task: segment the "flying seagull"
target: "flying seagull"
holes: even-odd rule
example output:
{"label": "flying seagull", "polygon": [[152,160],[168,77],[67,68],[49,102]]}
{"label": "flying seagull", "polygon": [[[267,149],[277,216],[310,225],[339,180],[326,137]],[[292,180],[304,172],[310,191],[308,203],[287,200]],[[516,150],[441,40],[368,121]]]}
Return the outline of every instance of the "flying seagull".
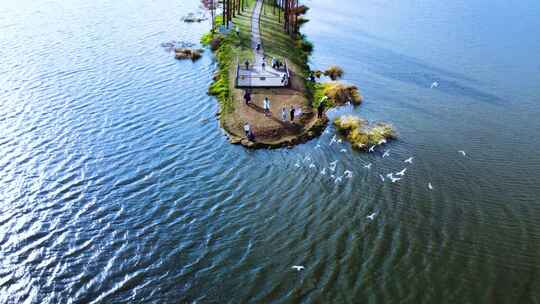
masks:
{"label": "flying seagull", "polygon": [[348,150],[344,149],[339,150],[344,153],[347,152],[347,151]]}
{"label": "flying seagull", "polygon": [[372,164],[372,163],[368,163],[370,164],[364,165],[364,169],[365,168],[369,170],[371,168]]}
{"label": "flying seagull", "polygon": [[385,175],[389,178],[392,178],[393,177],[393,173],[392,172]]}
{"label": "flying seagull", "polygon": [[349,170],[345,170],[347,171],[344,171],[344,176],[347,178],[351,178],[352,176],[352,174],[353,172]]}
{"label": "flying seagull", "polygon": [[298,162],[295,164],[295,167],[298,167],[299,169],[300,165]]}
{"label": "flying seagull", "polygon": [[390,178],[392,183],[394,183],[400,180],[401,180],[401,178],[391,177]]}
{"label": "flying seagull", "polygon": [[396,173],[396,175],[400,176],[404,176],[407,169],[408,168],[404,168],[403,170]]}
{"label": "flying seagull", "polygon": [[374,152],[375,145],[374,145],[370,147],[368,151],[369,152]]}
{"label": "flying seagull", "polygon": [[405,163],[409,163],[412,164],[414,157],[411,157],[405,160],[404,161]]}
{"label": "flying seagull", "polygon": [[439,83],[436,81],[432,83],[430,87],[431,89],[436,88],[439,86]]}
{"label": "flying seagull", "polygon": [[295,265],[291,267],[293,269],[297,271],[301,271],[305,269],[305,267],[303,266],[297,265]]}
{"label": "flying seagull", "polygon": [[428,186],[429,190],[433,190],[433,187],[431,183],[429,181]]}
{"label": "flying seagull", "polygon": [[383,154],[382,156],[383,158],[389,156],[390,154],[389,155],[390,150],[386,150]]}
{"label": "flying seagull", "polygon": [[341,144],[342,143],[342,139],[338,139],[337,142],[337,143]]}
{"label": "flying seagull", "polygon": [[385,144],[387,143],[387,140],[386,139],[382,139],[377,143],[378,145]]}
{"label": "flying seagull", "polygon": [[318,144],[317,143],[316,148],[320,148],[321,146],[322,145]]}
{"label": "flying seagull", "polygon": [[466,156],[466,152],[462,150],[459,150],[458,153],[460,153],[464,156]]}
{"label": "flying seagull", "polygon": [[335,178],[335,183],[340,183],[342,180],[342,176],[339,176]]}
{"label": "flying seagull", "polygon": [[367,218],[371,220],[375,220],[374,219],[377,214],[375,211],[374,213],[372,213],[365,218]]}
{"label": "flying seagull", "polygon": [[336,135],[334,135],[331,140],[329,145],[332,145],[335,141],[336,143],[336,138],[337,140]]}
{"label": "flying seagull", "polygon": [[326,175],[326,168],[322,168],[324,169],[319,173],[322,175]]}
{"label": "flying seagull", "polygon": [[383,183],[385,180],[385,179],[383,175],[379,174],[379,176]]}
{"label": "flying seagull", "polygon": [[315,168],[315,164],[313,163],[312,162],[309,166],[309,168]]}

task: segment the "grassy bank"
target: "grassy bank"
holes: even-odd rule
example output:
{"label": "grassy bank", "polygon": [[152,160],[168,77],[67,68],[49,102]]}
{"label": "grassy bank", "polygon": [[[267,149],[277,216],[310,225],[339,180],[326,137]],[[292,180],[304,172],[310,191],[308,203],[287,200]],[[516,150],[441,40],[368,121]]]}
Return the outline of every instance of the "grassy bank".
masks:
{"label": "grassy bank", "polygon": [[[221,34],[216,31],[213,35],[211,32],[206,33],[201,39],[202,44],[209,47],[214,51],[218,65],[218,69],[214,77],[214,81],[209,88],[209,94],[216,96],[221,106],[221,114],[225,115],[234,111],[234,105],[231,92],[234,87],[233,78],[234,80],[236,65],[239,59],[253,59],[253,54],[251,47],[251,18],[255,0],[249,0],[247,8],[241,15],[237,15],[233,20],[234,24],[239,27],[240,31],[238,36],[233,28],[230,33],[226,35]],[[222,16],[217,16],[215,20],[216,25],[222,25]]]}

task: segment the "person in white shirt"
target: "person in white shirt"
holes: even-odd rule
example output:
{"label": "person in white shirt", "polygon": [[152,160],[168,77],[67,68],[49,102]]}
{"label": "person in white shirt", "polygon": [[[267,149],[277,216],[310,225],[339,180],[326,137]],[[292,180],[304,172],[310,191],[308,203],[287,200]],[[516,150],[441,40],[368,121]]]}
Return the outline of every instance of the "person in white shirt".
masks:
{"label": "person in white shirt", "polygon": [[265,97],[263,103],[263,108],[266,116],[269,116],[270,114],[270,102],[268,98],[269,97]]}
{"label": "person in white shirt", "polygon": [[287,111],[286,107],[283,107],[282,110],[282,119],[283,121],[287,121]]}
{"label": "person in white shirt", "polygon": [[250,126],[247,122],[244,125],[244,129],[246,137],[250,140],[252,139],[252,134]]}

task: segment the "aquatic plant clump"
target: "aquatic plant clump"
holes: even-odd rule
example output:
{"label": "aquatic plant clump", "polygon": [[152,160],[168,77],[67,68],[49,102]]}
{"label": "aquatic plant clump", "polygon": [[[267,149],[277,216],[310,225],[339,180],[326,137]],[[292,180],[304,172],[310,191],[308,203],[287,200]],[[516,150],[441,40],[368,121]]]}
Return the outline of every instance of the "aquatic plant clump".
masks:
{"label": "aquatic plant clump", "polygon": [[201,58],[204,50],[200,49],[180,48],[176,48],[175,51],[175,58],[179,60],[190,59],[193,61],[195,61]]}
{"label": "aquatic plant clump", "polygon": [[351,115],[344,115],[334,120],[334,124],[340,134],[346,136],[347,140],[350,141],[353,148],[363,150],[367,150],[371,146],[379,144],[383,140],[394,139],[397,135],[392,125],[380,122],[370,125],[367,121],[359,117]]}
{"label": "aquatic plant clump", "polygon": [[331,66],[326,70],[324,71],[324,75],[335,81],[337,79],[342,77],[344,73],[343,69],[338,66]]}
{"label": "aquatic plant clump", "polygon": [[325,100],[325,107],[331,107],[337,105],[343,105],[349,102],[356,105],[360,104],[363,100],[362,96],[361,96],[357,87],[353,85],[350,85],[338,82],[329,82],[323,83],[315,84],[314,89],[314,106],[318,106],[318,105],[321,100]]}

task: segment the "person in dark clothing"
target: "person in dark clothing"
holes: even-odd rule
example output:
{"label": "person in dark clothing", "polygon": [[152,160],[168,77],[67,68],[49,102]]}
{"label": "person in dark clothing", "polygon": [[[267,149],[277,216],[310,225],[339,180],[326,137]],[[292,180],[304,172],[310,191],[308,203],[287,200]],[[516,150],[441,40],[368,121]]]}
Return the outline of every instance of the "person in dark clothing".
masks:
{"label": "person in dark clothing", "polygon": [[249,61],[247,60],[244,62],[246,70],[249,70]]}
{"label": "person in dark clothing", "polygon": [[322,116],[324,111],[324,103],[322,102],[320,102],[319,106],[317,108],[317,116],[319,119],[323,117]]}
{"label": "person in dark clothing", "polygon": [[248,106],[251,100],[251,95],[249,91],[247,89],[244,94],[244,98],[246,106],[247,104]]}
{"label": "person in dark clothing", "polygon": [[313,72],[311,72],[309,77],[311,82],[315,82],[316,80],[315,81],[315,76]]}
{"label": "person in dark clothing", "polygon": [[290,114],[290,119],[293,123],[295,114],[295,109],[292,105],[291,107]]}

